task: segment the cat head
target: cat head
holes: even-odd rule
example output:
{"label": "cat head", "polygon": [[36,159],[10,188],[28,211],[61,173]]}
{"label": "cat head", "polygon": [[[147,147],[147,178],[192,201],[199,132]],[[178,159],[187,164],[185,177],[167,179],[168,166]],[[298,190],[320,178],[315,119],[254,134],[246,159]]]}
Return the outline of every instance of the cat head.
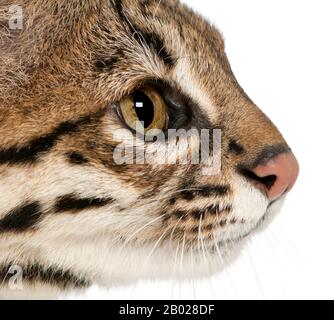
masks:
{"label": "cat head", "polygon": [[[65,1],[51,2],[22,0],[23,28],[15,30],[2,26],[0,48],[4,63],[0,67],[0,191],[0,237],[19,242],[22,261],[32,261],[69,268],[91,279],[126,279],[140,275],[207,274],[208,270],[219,269],[220,265],[236,246],[280,206],[298,176],[298,165],[289,147],[276,127],[251,100],[236,81],[225,53],[222,35],[201,17],[175,0],[157,1]],[[17,249],[6,252],[7,262],[17,258]]]}

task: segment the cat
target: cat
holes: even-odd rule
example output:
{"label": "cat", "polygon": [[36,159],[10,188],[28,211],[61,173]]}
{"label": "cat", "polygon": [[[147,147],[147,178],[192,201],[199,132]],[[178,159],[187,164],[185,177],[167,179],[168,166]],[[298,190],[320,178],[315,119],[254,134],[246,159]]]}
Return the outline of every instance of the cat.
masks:
{"label": "cat", "polygon": [[9,0],[0,0],[0,240],[0,294],[2,298],[22,297],[27,298],[55,296],[75,290],[83,290],[93,283],[108,287],[141,279],[205,277],[219,271],[237,255],[245,239],[278,211],[298,175],[298,164],[290,148],[276,127],[251,100],[236,81],[224,50],[224,41],[219,31],[191,9],[176,0],[119,0],[63,1],[19,0],[13,5]]}

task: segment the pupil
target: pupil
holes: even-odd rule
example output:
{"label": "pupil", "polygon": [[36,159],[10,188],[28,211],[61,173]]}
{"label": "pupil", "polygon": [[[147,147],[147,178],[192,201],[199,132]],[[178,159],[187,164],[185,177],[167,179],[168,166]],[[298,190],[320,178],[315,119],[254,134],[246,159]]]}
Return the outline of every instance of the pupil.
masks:
{"label": "pupil", "polygon": [[153,122],[154,116],[154,107],[152,102],[150,98],[144,93],[140,91],[135,91],[133,95],[134,107],[139,121],[144,123],[144,128],[148,128],[151,124]]}

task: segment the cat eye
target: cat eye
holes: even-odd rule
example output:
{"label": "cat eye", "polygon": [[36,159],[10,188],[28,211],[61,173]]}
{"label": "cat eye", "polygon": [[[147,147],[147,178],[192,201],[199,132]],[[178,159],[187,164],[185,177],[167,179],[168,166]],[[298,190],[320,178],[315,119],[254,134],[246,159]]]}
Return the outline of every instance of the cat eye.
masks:
{"label": "cat eye", "polygon": [[122,99],[119,104],[122,116],[126,124],[132,129],[144,135],[152,134],[165,129],[167,121],[167,107],[163,98],[157,90],[149,85],[136,90],[131,94]]}

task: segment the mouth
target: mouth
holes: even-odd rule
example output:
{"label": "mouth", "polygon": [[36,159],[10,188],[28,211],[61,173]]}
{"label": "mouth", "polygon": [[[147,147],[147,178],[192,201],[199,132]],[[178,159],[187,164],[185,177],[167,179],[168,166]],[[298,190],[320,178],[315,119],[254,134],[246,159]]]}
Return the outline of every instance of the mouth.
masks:
{"label": "mouth", "polygon": [[197,201],[199,197],[193,197],[191,203],[187,203],[188,207],[177,206],[172,208],[171,212],[166,216],[166,225],[170,231],[166,233],[166,243],[174,252],[176,246],[185,248],[185,252],[189,251],[200,256],[207,251],[214,261],[217,259],[234,257],[237,258],[246,241],[253,235],[263,230],[269,224],[280,209],[285,197],[285,195],[275,200],[271,201],[257,189],[243,181],[241,182],[237,181],[238,188],[233,188],[234,193],[231,193],[229,198],[224,198],[224,202],[218,197],[214,198],[217,200],[208,199],[205,204]]}
{"label": "mouth", "polygon": [[271,223],[275,218],[277,214],[281,211],[282,208],[286,198],[287,192],[277,199],[270,202],[268,206],[266,211],[263,216],[259,221],[256,227],[253,231],[257,233],[260,233],[266,229]]}
{"label": "mouth", "polygon": [[240,230],[240,234],[226,238],[221,240],[217,243],[220,248],[224,248],[228,245],[229,246],[238,244],[245,241],[248,238],[254,234],[260,233],[267,228],[269,224],[273,221],[276,216],[281,209],[283,204],[285,200],[286,194],[275,200],[270,202],[267,206],[267,208],[260,219],[255,223],[248,223],[247,230],[243,231]]}

